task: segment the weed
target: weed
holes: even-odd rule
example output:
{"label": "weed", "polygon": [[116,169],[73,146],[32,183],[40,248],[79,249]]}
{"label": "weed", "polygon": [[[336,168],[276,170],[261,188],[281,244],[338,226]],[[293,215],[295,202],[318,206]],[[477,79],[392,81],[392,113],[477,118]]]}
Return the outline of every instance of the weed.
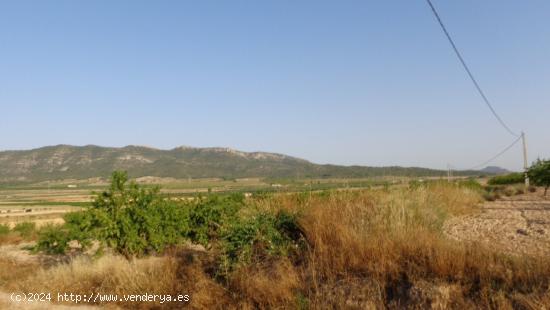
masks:
{"label": "weed", "polygon": [[296,216],[281,210],[276,214],[272,214],[265,212],[261,212],[250,218],[244,219],[239,219],[229,223],[224,228],[221,235],[222,255],[222,273],[226,274],[233,269],[236,264],[247,264],[256,259],[272,257],[287,257],[296,247],[301,235],[297,222]]}
{"label": "weed", "polygon": [[35,234],[36,230],[36,224],[33,222],[21,222],[23,223],[19,223],[14,226],[13,231],[16,232],[22,237],[26,239],[32,238]]}
{"label": "weed", "polygon": [[10,229],[8,225],[4,224],[0,224],[0,235],[7,235],[10,231]]}
{"label": "weed", "polygon": [[41,228],[38,233],[39,237],[36,247],[37,250],[42,250],[49,254],[61,254],[65,253],[68,248],[68,244],[71,239],[68,234],[63,231],[63,227],[60,225],[54,225],[50,224]]}
{"label": "weed", "polygon": [[514,196],[515,191],[511,188],[507,188],[505,189],[504,190],[504,195],[508,197],[512,196],[513,194]]}
{"label": "weed", "polygon": [[244,195],[240,194],[235,194],[226,197],[214,196],[210,196],[205,199],[199,199],[198,202],[193,202],[187,206],[188,210],[189,232],[188,230],[187,236],[192,240],[201,244],[206,245],[219,234],[220,229],[223,223],[226,222],[231,221],[242,207],[244,203]]}

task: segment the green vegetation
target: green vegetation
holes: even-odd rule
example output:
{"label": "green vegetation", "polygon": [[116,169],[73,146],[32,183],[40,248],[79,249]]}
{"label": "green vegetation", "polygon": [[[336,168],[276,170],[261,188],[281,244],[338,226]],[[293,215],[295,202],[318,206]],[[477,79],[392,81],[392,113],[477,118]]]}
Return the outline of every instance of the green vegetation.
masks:
{"label": "green vegetation", "polygon": [[237,212],[244,206],[244,196],[240,194],[234,194],[228,197],[212,196],[210,195],[206,198],[200,197],[197,201],[186,204],[183,208],[187,210],[188,231],[184,234],[191,240],[203,245],[207,245],[214,239],[218,237],[222,224],[235,221]]}
{"label": "green vegetation", "polygon": [[33,222],[21,222],[23,223],[19,223],[14,226],[13,231],[19,233],[20,236],[24,238],[29,238],[33,236],[35,234],[36,230],[36,224]]}
{"label": "green vegetation", "polygon": [[523,173],[511,173],[509,174],[496,176],[489,179],[488,184],[491,185],[505,185],[522,183],[526,180]]}
{"label": "green vegetation", "polygon": [[475,191],[479,193],[483,193],[485,190],[484,188],[479,182],[474,179],[466,179],[468,180],[464,180],[458,181],[458,185],[462,187],[468,188]]}
{"label": "green vegetation", "polygon": [[70,240],[77,240],[84,250],[94,239],[126,256],[141,256],[146,254],[162,252],[168,247],[183,243],[187,240],[206,246],[218,245],[224,255],[223,263],[228,271],[234,263],[251,257],[253,247],[257,253],[261,250],[269,255],[286,255],[290,246],[290,240],[295,236],[296,224],[292,222],[295,218],[290,214],[282,212],[275,214],[260,212],[248,209],[254,213],[249,217],[238,215],[245,205],[244,195],[236,194],[225,196],[211,195],[190,201],[179,202],[163,199],[157,188],[143,188],[133,182],[128,183],[127,174],[123,172],[115,172],[112,176],[111,185],[108,190],[97,195],[91,207],[84,211],[65,214],[65,224],[60,226],[47,226],[40,231],[37,249],[53,254],[66,253]]}
{"label": "green vegetation", "polygon": [[17,223],[11,230],[9,225],[5,224],[0,224],[0,245],[6,243],[10,244],[18,243],[24,240],[28,241],[32,241],[36,239],[38,231],[34,222],[20,222],[22,223]]}
{"label": "green vegetation", "polygon": [[261,212],[248,219],[238,219],[230,222],[223,228],[221,236],[222,254],[222,272],[227,273],[231,270],[232,266],[240,263],[246,265],[255,259],[275,257],[279,256],[286,257],[296,249],[297,242],[303,236],[297,222],[297,216],[284,211],[279,211],[276,215],[268,212]]}
{"label": "green vegetation", "polygon": [[[494,201],[504,196],[511,197],[509,196],[525,194],[524,184],[520,183],[504,185],[488,185],[484,187],[484,191],[482,193],[483,197],[488,201]],[[529,189],[532,193],[537,188],[531,187]]]}
{"label": "green vegetation", "polygon": [[9,233],[10,231],[10,229],[8,225],[4,224],[0,224],[0,235],[5,235]]}
{"label": "green vegetation", "polygon": [[59,225],[54,225],[50,224],[41,228],[38,233],[38,240],[36,248],[44,251],[49,254],[64,254],[68,249],[68,244],[71,239],[71,234],[67,233],[65,229]]}
{"label": "green vegetation", "polygon": [[97,240],[125,255],[140,255],[155,251],[162,251],[166,246],[178,243],[188,230],[187,211],[162,199],[158,192],[158,188],[145,189],[132,182],[127,185],[127,174],[122,172],[115,172],[112,176],[112,181],[109,190],[98,194],[91,207],[85,211],[69,213],[65,217],[65,225],[56,228],[51,227],[41,235],[38,244],[38,248],[47,252],[64,252],[68,241],[77,239],[84,248],[93,240]]}
{"label": "green vegetation", "polygon": [[550,160],[543,160],[539,159],[533,163],[531,167],[528,170],[528,177],[532,183],[538,186],[542,186],[545,188],[544,195],[546,196],[548,188],[550,187]]}

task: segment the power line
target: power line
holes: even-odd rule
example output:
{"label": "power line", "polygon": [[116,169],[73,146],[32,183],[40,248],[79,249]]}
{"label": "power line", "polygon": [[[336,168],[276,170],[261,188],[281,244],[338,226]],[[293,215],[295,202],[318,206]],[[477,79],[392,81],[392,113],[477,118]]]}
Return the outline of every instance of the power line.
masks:
{"label": "power line", "polygon": [[476,170],[481,167],[484,166],[489,163],[496,159],[505,153],[515,145],[522,137],[521,135],[513,141],[513,143],[508,146],[500,152],[488,160],[478,165],[471,167],[473,168],[465,169],[468,170]]}
{"label": "power line", "polygon": [[517,137],[519,135],[513,132],[504,122],[496,112],[474,77],[472,73],[463,58],[442,21],[438,13],[430,0],[426,0],[430,7],[452,47],[454,51],[461,63],[483,100],[500,124],[512,135]]}

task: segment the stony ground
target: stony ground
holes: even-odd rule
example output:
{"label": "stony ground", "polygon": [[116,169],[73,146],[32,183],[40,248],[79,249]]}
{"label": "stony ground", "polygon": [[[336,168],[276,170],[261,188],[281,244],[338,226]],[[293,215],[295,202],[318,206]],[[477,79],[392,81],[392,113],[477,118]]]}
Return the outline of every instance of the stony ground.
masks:
{"label": "stony ground", "polygon": [[541,189],[537,192],[502,198],[496,201],[484,203],[480,213],[451,219],[445,224],[444,230],[447,235],[453,239],[464,241],[479,242],[489,247],[504,251],[509,254],[550,255],[550,195],[543,197]]}

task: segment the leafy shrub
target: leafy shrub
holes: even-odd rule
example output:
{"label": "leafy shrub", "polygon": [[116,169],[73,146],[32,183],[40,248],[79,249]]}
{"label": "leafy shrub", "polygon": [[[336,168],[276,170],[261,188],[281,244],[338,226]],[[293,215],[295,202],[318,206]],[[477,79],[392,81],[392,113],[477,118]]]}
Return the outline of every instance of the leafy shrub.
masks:
{"label": "leafy shrub", "polygon": [[166,201],[160,196],[158,187],[148,189],[140,187],[134,182],[127,184],[127,174],[120,172],[114,172],[112,178],[112,182],[110,190],[99,195],[93,203],[90,212],[77,223],[81,227],[91,227],[87,231],[92,231],[109,246],[126,255],[139,255],[154,251],[163,251],[166,246],[178,243],[188,232],[188,225],[187,212],[172,201]]}
{"label": "leafy shrub", "polygon": [[550,160],[545,160],[537,159],[528,170],[527,174],[529,178],[533,183],[535,185],[541,186],[545,187],[544,194],[546,196],[548,188],[550,187]]}
{"label": "leafy shrub", "polygon": [[536,192],[536,190],[537,190],[535,186],[530,185],[528,188],[528,191],[532,193]]}
{"label": "leafy shrub", "polygon": [[92,205],[88,210],[66,214],[63,228],[56,230],[46,230],[41,236],[39,243],[46,252],[62,252],[64,241],[78,240],[84,248],[94,239],[101,241],[118,252],[127,256],[163,251],[166,247],[177,243],[187,236],[189,231],[188,222],[188,211],[174,202],[165,200],[160,196],[158,188],[143,188],[132,182],[128,183],[127,174],[123,172],[114,172],[112,176],[109,190],[98,194]]}
{"label": "leafy shrub", "polygon": [[297,247],[302,234],[301,230],[297,222],[297,216],[281,210],[276,214],[261,212],[250,218],[237,220],[230,223],[221,231],[222,259],[222,271],[226,272],[232,269],[234,265],[239,263],[244,264],[248,263],[255,258],[261,258],[281,256],[286,256]]}
{"label": "leafy shrub", "polygon": [[20,236],[24,238],[30,238],[35,234],[36,230],[36,226],[34,222],[21,222],[23,223],[19,223],[14,226],[13,231],[19,233]]}
{"label": "leafy shrub", "polygon": [[188,230],[187,236],[193,241],[201,244],[206,245],[214,238],[218,235],[221,225],[233,219],[244,204],[244,194],[234,194],[226,197],[214,196],[210,196],[188,206],[189,232]]}
{"label": "leafy shrub", "polygon": [[63,232],[67,234],[67,238],[71,240],[77,240],[83,247],[87,247],[91,242],[95,238],[99,237],[93,233],[97,228],[97,226],[101,225],[98,220],[101,216],[101,211],[90,209],[88,210],[68,213],[64,215],[64,219]]}
{"label": "leafy shrub", "polygon": [[65,253],[68,248],[68,244],[71,239],[69,235],[63,229],[63,225],[54,225],[50,224],[41,228],[38,233],[39,239],[37,244],[36,249],[44,251],[49,254],[61,254]]}
{"label": "leafy shrub", "polygon": [[522,183],[524,182],[524,174],[522,173],[511,173],[509,174],[496,176],[489,179],[488,184],[491,185],[504,185]]}
{"label": "leafy shrub", "polygon": [[484,190],[482,185],[477,181],[473,179],[470,179],[461,181],[458,182],[459,186],[460,186],[468,188],[478,192],[483,192]]}
{"label": "leafy shrub", "polygon": [[0,235],[5,235],[9,233],[10,231],[10,229],[8,225],[4,224],[0,224]]}

